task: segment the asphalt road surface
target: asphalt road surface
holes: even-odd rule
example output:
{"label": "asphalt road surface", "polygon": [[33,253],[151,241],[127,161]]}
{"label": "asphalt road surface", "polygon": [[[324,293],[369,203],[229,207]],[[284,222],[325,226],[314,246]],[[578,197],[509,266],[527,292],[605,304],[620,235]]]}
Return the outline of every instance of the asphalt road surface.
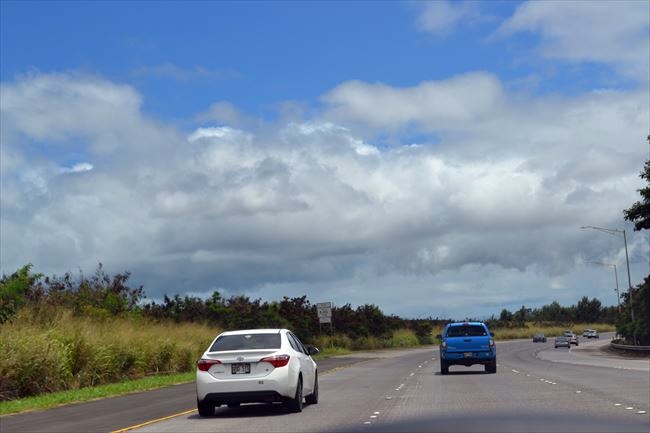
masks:
{"label": "asphalt road surface", "polygon": [[48,411],[30,413],[0,418],[1,433],[36,431],[41,432],[108,432],[128,428],[134,432],[223,432],[384,431],[650,431],[650,359],[625,359],[608,354],[598,349],[609,340],[605,334],[599,342],[582,340],[578,349],[553,348],[552,338],[546,344],[520,341],[498,343],[498,374],[484,374],[482,366],[452,366],[448,376],[440,376],[437,348],[387,351],[320,361],[320,402],[316,405],[306,405],[302,413],[286,413],[281,405],[271,404],[244,405],[235,409],[219,407],[214,417],[200,418],[194,409],[195,397],[193,384],[69,406]]}

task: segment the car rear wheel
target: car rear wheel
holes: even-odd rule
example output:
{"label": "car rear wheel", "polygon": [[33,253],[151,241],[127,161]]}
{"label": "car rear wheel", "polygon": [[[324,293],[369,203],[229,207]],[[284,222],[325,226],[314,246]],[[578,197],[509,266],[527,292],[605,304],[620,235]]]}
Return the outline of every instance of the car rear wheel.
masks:
{"label": "car rear wheel", "polygon": [[305,398],[306,403],[311,405],[312,404],[317,404],[318,402],[319,395],[318,386],[318,375],[316,374],[315,376],[313,392]]}
{"label": "car rear wheel", "polygon": [[303,391],[302,382],[302,378],[299,378],[298,381],[296,391],[294,398],[289,400],[286,404],[287,408],[290,412],[296,412],[294,413],[302,412],[303,406],[303,398],[302,389]]}
{"label": "car rear wheel", "polygon": [[214,415],[215,405],[214,405],[207,401],[199,401],[197,398],[197,406],[198,412],[201,417],[205,417],[212,416]]}
{"label": "car rear wheel", "polygon": [[496,373],[497,370],[496,359],[488,364],[485,364],[485,371],[488,373],[492,373],[490,374]]}
{"label": "car rear wheel", "polygon": [[440,371],[442,375],[447,375],[449,372],[449,364],[445,361],[442,358],[440,361]]}

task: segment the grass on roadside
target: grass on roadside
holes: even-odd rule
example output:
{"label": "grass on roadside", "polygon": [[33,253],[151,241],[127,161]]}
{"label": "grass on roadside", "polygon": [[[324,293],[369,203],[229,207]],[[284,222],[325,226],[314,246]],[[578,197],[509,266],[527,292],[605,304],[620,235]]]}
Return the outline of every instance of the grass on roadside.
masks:
{"label": "grass on roadside", "polygon": [[497,328],[493,330],[496,340],[522,339],[531,338],[536,334],[542,333],[547,337],[554,337],[562,334],[566,330],[571,330],[578,335],[582,335],[583,329],[594,329],[600,332],[607,332],[615,330],[615,326],[607,324],[589,324],[575,323],[577,324],[557,325],[537,325],[529,324],[525,327],[509,328]]}
{"label": "grass on roadside", "polygon": [[43,394],[36,396],[0,402],[0,415],[22,412],[30,410],[47,409],[66,404],[91,400],[149,390],[181,383],[191,382],[195,376],[195,371],[169,375],[152,376],[139,379],[71,390],[61,391]]}

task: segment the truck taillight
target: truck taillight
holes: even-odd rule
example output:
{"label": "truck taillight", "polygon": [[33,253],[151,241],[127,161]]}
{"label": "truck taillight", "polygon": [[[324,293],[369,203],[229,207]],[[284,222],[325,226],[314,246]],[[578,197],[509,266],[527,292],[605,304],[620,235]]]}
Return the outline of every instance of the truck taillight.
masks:
{"label": "truck taillight", "polygon": [[489,341],[490,348],[494,348],[495,344],[494,340],[491,338]]}
{"label": "truck taillight", "polygon": [[202,358],[204,359],[200,359],[197,363],[197,368],[201,371],[207,371],[211,368],[210,367],[217,364],[221,364],[220,360],[208,359]]}
{"label": "truck taillight", "polygon": [[443,340],[441,344],[442,349],[445,350],[446,350],[447,346],[447,345],[446,341]]}
{"label": "truck taillight", "polygon": [[267,362],[271,364],[276,368],[286,366],[290,360],[290,356],[288,355],[273,355],[275,356],[271,356],[260,359],[260,362]]}

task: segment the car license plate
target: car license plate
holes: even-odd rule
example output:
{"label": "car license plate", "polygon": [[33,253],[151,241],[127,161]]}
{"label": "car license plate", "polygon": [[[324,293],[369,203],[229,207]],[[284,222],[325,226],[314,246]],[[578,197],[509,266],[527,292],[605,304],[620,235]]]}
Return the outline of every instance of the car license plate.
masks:
{"label": "car license plate", "polygon": [[249,374],[251,370],[250,363],[233,363],[231,367],[232,374]]}
{"label": "car license plate", "polygon": [[464,357],[467,358],[471,358],[473,357],[473,353],[471,352],[466,352],[465,354],[464,352]]}

